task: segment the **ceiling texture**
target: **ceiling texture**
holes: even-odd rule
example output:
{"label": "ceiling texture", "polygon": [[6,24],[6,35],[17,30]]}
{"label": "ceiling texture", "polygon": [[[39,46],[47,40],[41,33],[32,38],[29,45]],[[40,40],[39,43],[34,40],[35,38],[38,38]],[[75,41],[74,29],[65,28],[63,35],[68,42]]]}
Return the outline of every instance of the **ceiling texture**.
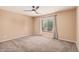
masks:
{"label": "ceiling texture", "polygon": [[31,10],[32,8],[32,6],[0,6],[0,10],[1,9],[13,12],[22,14],[30,16],[39,16],[52,13],[65,10],[72,9],[76,7],[74,6],[39,6],[39,9],[36,11],[40,14],[36,14],[35,12],[31,11],[23,11],[26,10]]}

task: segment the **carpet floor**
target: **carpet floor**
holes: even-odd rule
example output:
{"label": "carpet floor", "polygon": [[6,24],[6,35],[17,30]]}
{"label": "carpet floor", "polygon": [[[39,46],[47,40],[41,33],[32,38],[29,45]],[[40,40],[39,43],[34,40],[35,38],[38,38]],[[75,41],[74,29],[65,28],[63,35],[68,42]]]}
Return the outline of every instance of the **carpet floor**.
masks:
{"label": "carpet floor", "polygon": [[51,39],[41,36],[30,36],[28,37],[24,36],[26,37],[18,38],[16,39],[3,42],[0,43],[0,52],[77,52],[77,48],[75,43],[72,43],[61,40]]}

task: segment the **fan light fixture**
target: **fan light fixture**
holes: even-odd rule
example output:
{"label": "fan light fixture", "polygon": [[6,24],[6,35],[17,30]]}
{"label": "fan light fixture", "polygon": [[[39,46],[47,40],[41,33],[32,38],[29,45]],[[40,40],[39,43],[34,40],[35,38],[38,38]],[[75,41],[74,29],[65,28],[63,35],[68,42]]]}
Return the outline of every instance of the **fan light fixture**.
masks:
{"label": "fan light fixture", "polygon": [[32,9],[30,10],[23,10],[26,11],[33,11],[37,14],[40,14],[36,11],[39,9],[39,6],[32,6]]}

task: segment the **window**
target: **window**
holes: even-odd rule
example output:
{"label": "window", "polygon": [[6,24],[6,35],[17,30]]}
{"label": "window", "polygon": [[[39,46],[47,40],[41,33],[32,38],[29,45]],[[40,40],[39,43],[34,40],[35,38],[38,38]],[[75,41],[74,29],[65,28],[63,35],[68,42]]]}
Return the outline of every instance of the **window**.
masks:
{"label": "window", "polygon": [[43,17],[42,20],[42,31],[45,32],[52,32],[52,31],[54,27],[54,17],[52,16],[45,16],[47,17]]}

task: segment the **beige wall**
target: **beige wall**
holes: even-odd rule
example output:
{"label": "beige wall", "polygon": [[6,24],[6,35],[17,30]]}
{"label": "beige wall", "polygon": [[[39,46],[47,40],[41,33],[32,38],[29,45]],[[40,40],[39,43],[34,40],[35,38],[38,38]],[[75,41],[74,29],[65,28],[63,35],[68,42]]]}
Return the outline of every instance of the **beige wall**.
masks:
{"label": "beige wall", "polygon": [[64,40],[71,41],[76,41],[76,9],[72,9],[74,10],[69,10],[57,13],[57,27],[58,25],[57,29],[58,27],[58,32],[59,38]]}
{"label": "beige wall", "polygon": [[17,38],[25,36],[32,35],[33,33],[33,21],[32,17],[22,15],[10,12],[2,10],[0,10],[0,42],[3,41],[4,41]]}
{"label": "beige wall", "polygon": [[77,45],[79,51],[79,7],[77,7],[77,25],[76,23],[77,27]]}
{"label": "beige wall", "polygon": [[34,20],[34,33],[36,34],[40,34],[40,19],[37,17],[35,17]]}
{"label": "beige wall", "polygon": [[[39,17],[35,17],[34,19],[31,17],[18,14],[6,11],[2,10],[0,10],[0,42],[3,41],[4,41],[17,38],[25,36],[32,35],[33,33],[36,34],[42,34],[44,36],[48,37],[53,38],[53,33],[43,32],[40,31],[40,22]],[[72,9],[74,10],[61,11],[61,12],[54,13],[57,14],[57,25],[59,38],[62,39],[69,41],[76,41],[76,9]]]}
{"label": "beige wall", "polygon": [[[58,34],[60,39],[68,41],[72,41],[72,42],[76,41],[76,9],[72,9],[74,10],[68,10],[55,13],[56,15],[57,13],[57,22]],[[35,34],[41,34],[47,37],[53,38],[51,37],[53,37],[53,33],[44,32],[40,32],[40,22],[39,18],[41,17],[35,17]]]}

